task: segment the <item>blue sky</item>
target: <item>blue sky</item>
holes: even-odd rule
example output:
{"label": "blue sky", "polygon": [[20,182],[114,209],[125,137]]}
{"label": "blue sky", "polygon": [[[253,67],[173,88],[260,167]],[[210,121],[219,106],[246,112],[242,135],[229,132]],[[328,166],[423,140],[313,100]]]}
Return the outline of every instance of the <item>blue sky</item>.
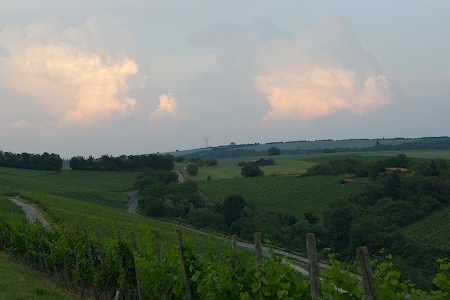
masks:
{"label": "blue sky", "polygon": [[76,155],[93,156],[151,153],[204,147],[204,137],[209,137],[208,146],[238,143],[326,139],[439,136],[448,135],[448,116],[450,112],[450,38],[450,1],[208,1],[102,1],[19,1],[2,5],[0,16],[0,150],[31,153],[54,152],[69,158]]}

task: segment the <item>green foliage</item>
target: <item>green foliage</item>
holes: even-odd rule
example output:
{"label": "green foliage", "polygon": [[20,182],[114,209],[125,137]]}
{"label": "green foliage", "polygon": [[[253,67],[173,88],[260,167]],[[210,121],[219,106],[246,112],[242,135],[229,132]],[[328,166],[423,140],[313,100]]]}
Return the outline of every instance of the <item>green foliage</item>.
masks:
{"label": "green foliage", "polygon": [[264,175],[264,173],[256,164],[250,163],[246,163],[242,166],[241,171],[241,175],[244,177],[260,177]]}
{"label": "green foliage", "polygon": [[222,214],[228,226],[231,226],[234,222],[238,221],[241,217],[245,217],[245,208],[248,207],[247,201],[240,195],[231,195],[225,199],[220,209],[221,214]]}
{"label": "green foliage", "polygon": [[270,147],[267,151],[267,155],[271,156],[280,155],[280,149],[276,147]]}
{"label": "green foliage", "polygon": [[122,171],[126,170],[131,171],[140,171],[149,168],[156,170],[164,170],[169,171],[174,169],[174,156],[167,154],[165,155],[151,154],[149,155],[135,155],[127,156],[123,155],[118,157],[108,156],[110,155],[104,155],[97,159],[95,159],[91,156],[87,159],[80,156],[71,158],[70,163],[70,167],[74,170],[104,171]]}
{"label": "green foliage", "polygon": [[198,174],[198,170],[199,170],[197,165],[195,164],[189,164],[186,168],[186,170],[190,175],[195,176]]}
{"label": "green foliage", "polygon": [[40,154],[20,153],[14,154],[16,153],[6,152],[0,151],[0,166],[5,167],[26,169],[43,170],[56,171],[60,171],[62,167],[62,160],[59,155],[54,153],[50,154],[45,151],[41,156]]}

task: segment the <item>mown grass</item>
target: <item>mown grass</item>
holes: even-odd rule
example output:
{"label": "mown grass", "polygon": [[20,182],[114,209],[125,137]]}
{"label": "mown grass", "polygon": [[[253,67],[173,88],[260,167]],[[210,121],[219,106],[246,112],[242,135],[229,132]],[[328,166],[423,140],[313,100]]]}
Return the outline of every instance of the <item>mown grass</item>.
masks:
{"label": "mown grass", "polygon": [[56,300],[65,299],[79,299],[79,296],[67,292],[63,290],[52,281],[43,276],[42,273],[29,269],[11,260],[7,254],[0,252],[0,299],[10,300],[37,299],[48,300],[52,299]]}
{"label": "mown grass", "polygon": [[[315,165],[317,163],[298,160],[292,157],[288,158],[285,156],[279,156],[275,158],[275,164],[273,165],[261,166],[260,169],[264,171],[265,175],[297,175],[305,173],[307,169]],[[242,160],[232,159],[219,159],[219,165],[211,167],[203,167],[199,168],[199,174],[197,175],[198,179],[203,180],[209,177],[212,179],[221,179],[241,177],[241,167],[237,165],[241,161],[249,161],[248,157],[246,158],[239,158]],[[267,159],[272,157],[263,157]]]}
{"label": "mown grass", "polygon": [[[255,158],[274,159],[275,165],[264,166],[260,167],[266,175],[297,175],[305,173],[307,169],[313,167],[315,164],[320,163],[347,158],[353,159],[364,162],[374,162],[385,159],[388,157],[394,157],[401,153],[405,154],[412,159],[416,160],[441,158],[450,160],[450,150],[415,150],[413,151],[389,151],[367,152],[351,152],[302,154],[270,156],[246,157],[218,158],[218,166],[208,167],[200,167],[199,172],[194,179],[201,180],[205,180],[209,177],[212,179],[224,179],[241,177],[240,173],[241,169],[238,165],[239,162],[247,162]],[[188,164],[178,164],[177,167],[182,170]]]}

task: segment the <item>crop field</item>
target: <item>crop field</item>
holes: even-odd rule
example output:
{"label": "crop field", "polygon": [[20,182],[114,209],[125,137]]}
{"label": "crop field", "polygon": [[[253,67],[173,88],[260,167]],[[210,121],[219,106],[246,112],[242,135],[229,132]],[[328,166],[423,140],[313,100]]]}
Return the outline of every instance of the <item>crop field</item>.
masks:
{"label": "crop field", "polygon": [[[86,229],[91,232],[99,230],[102,236],[109,238],[114,238],[119,230],[123,232],[128,237],[131,231],[135,231],[138,241],[142,239],[141,243],[153,239],[152,235],[155,231],[159,231],[163,242],[175,243],[175,231],[178,226],[149,218],[128,213],[124,210],[129,199],[125,192],[131,189],[138,173],[134,172],[108,172],[80,171],[58,172],[35,171],[16,169],[0,168],[0,194],[0,216],[8,223],[22,220],[25,216],[19,207],[7,199],[7,195],[15,193],[28,202],[37,204],[44,213],[48,221],[54,226],[59,226],[63,224],[67,227],[78,226],[80,230]],[[206,244],[208,249],[223,249],[223,242],[214,240],[207,240],[201,234],[185,230],[186,237],[192,240],[194,245],[200,249]]]}
{"label": "crop field", "polygon": [[21,191],[35,191],[73,198],[83,201],[121,208],[123,208],[128,200],[125,192],[132,188],[137,172],[97,172],[83,171],[55,172],[41,171],[0,168],[0,191],[5,194],[20,194]]}
{"label": "crop field", "polygon": [[399,232],[419,242],[419,243],[433,245],[438,248],[446,249],[450,249],[450,224],[449,220],[450,216],[450,207],[445,207],[445,208],[433,213],[433,214],[426,218],[418,222],[412,224],[406,227],[399,230]]}
{"label": "crop field", "polygon": [[305,177],[283,176],[266,176],[258,178],[241,178],[205,181],[198,181],[199,188],[207,194],[213,202],[223,202],[226,197],[235,194],[240,194],[248,201],[254,204],[258,212],[263,212],[272,211],[295,216],[300,219],[303,219],[303,214],[307,212],[315,212],[318,216],[322,216],[323,211],[327,208],[329,203],[337,198],[345,198],[364,184],[365,179],[358,179],[353,183],[342,186],[338,183],[344,176],[323,176]]}

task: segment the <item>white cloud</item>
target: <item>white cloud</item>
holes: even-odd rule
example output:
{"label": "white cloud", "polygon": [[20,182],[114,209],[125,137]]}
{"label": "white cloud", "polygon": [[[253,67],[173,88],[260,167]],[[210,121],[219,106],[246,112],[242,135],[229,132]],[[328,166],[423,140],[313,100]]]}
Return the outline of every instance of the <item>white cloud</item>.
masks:
{"label": "white cloud", "polygon": [[261,120],[268,121],[306,121],[331,114],[341,110],[345,110],[353,113],[362,114],[371,109],[391,103],[391,93],[389,83],[386,77],[380,70],[375,60],[370,53],[365,52],[357,40],[351,26],[347,21],[331,14],[325,17],[317,24],[300,28],[292,34],[286,34],[271,40],[260,48],[257,57],[257,63],[261,68],[261,73],[254,77],[255,87],[266,96],[270,105],[270,109]]}
{"label": "white cloud", "polygon": [[110,15],[93,16],[82,25],[64,29],[61,23],[50,19],[33,21],[28,26],[24,27],[9,25],[0,34],[0,43],[9,51],[9,57],[5,58],[0,66],[0,85],[9,86],[28,97],[32,101],[37,102],[51,112],[61,125],[73,122],[80,122],[89,123],[119,115],[126,115],[133,111],[137,101],[129,96],[129,79],[138,74],[138,64],[130,58],[125,50],[130,37],[128,33],[124,30],[120,20]]}
{"label": "white cloud", "polygon": [[159,100],[159,105],[156,110],[151,113],[149,117],[150,121],[158,121],[163,120],[169,117],[174,118],[181,118],[187,113],[181,112],[177,100],[171,93],[166,93],[168,94],[163,94],[158,96]]}

